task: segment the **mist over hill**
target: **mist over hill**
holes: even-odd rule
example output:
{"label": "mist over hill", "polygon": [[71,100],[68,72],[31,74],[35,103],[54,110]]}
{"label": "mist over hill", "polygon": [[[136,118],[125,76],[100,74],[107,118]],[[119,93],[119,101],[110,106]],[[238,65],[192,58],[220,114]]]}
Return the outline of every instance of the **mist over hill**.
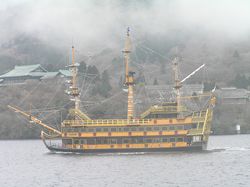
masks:
{"label": "mist over hill", "polygon": [[[153,1],[144,0],[136,1],[118,1],[110,0],[100,1],[47,1],[40,1],[26,0],[14,1],[10,0],[3,2],[0,11],[1,16],[0,21],[1,28],[0,39],[0,68],[2,73],[17,64],[25,64],[40,63],[53,69],[63,67],[67,64],[70,57],[70,45],[76,46],[78,62],[84,60],[95,65],[102,71],[111,64],[112,60],[122,58],[122,52],[126,28],[130,27],[133,44],[132,62],[145,64],[145,68],[155,63],[159,67],[169,68],[170,58],[178,47],[178,55],[183,58],[182,67],[183,76],[202,63],[207,63],[208,78],[226,85],[230,83],[238,73],[248,74],[249,70],[248,62],[250,57],[249,49],[250,45],[250,27],[248,23],[250,19],[250,3],[246,1],[202,1],[192,0],[187,2],[182,0],[168,1],[157,0]],[[151,52],[145,48],[153,49],[156,53]],[[234,56],[235,52],[239,55]]]}

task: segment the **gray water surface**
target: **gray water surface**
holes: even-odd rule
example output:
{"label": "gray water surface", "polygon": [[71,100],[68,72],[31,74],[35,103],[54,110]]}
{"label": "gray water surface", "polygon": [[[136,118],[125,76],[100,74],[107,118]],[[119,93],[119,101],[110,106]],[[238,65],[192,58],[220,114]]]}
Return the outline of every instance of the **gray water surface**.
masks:
{"label": "gray water surface", "polygon": [[250,135],[235,135],[233,136],[216,136],[210,137],[208,151],[197,153],[185,153],[181,152],[175,153],[160,153],[116,154],[85,155],[75,154],[55,154],[48,151],[40,140],[1,141],[0,142],[0,187],[25,186],[23,187],[44,186],[50,187],[53,186],[110,186],[118,187],[127,186],[183,186],[187,187],[204,186],[250,186]]}

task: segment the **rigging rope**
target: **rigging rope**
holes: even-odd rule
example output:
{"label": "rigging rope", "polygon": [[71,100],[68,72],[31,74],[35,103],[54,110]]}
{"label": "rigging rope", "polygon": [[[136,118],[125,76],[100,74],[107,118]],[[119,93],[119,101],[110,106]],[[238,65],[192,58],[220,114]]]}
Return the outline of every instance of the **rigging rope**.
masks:
{"label": "rigging rope", "polygon": [[21,106],[23,103],[31,94],[32,93],[39,87],[42,82],[43,81],[40,81],[35,88],[32,89],[23,99],[23,101],[22,99],[18,105],[19,106]]}

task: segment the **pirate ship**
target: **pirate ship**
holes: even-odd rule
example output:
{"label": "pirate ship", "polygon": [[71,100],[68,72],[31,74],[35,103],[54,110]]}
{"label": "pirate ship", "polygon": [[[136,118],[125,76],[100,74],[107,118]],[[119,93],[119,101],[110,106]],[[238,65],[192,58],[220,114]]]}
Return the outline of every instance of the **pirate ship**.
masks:
{"label": "pirate ship", "polygon": [[[129,63],[129,56],[131,52],[131,46],[129,29],[126,34],[125,47],[123,51],[125,67],[125,80],[124,84],[127,88],[127,119],[92,119],[80,110],[80,92],[77,86],[77,63],[75,63],[75,54],[74,47],[72,47],[72,62],[69,67],[72,73],[71,85],[69,94],[73,97],[74,107],[69,112],[71,117],[62,121],[60,130],[46,124],[30,113],[24,111],[15,106],[7,106],[11,109],[25,117],[33,124],[40,125],[43,129],[41,132],[41,137],[45,145],[49,150],[57,152],[99,153],[106,152],[152,152],[173,151],[184,150],[182,151],[197,150],[201,150],[206,149],[210,132],[211,124],[213,113],[213,108],[215,104],[215,98],[211,92],[204,94],[188,96],[182,96],[181,92],[182,84],[186,79],[180,80],[178,72],[178,58],[175,58],[172,63],[174,75],[174,89],[175,97],[174,101],[155,104],[150,107],[137,118],[134,114],[134,87],[135,85],[134,72],[130,70]],[[184,100],[206,101],[200,109],[190,111]],[[204,65],[194,71],[190,76],[204,66]]]}

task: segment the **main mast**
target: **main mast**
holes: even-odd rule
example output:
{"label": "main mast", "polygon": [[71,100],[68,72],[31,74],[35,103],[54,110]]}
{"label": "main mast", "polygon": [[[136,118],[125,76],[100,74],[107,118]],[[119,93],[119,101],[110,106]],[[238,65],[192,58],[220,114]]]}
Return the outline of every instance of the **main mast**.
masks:
{"label": "main mast", "polygon": [[74,98],[75,105],[75,109],[78,110],[80,109],[80,105],[79,90],[77,86],[77,64],[75,62],[75,50],[73,45],[72,47],[72,64],[70,65],[72,72],[72,83],[71,94]]}
{"label": "main mast", "polygon": [[134,118],[134,105],[133,96],[134,98],[133,88],[135,83],[134,80],[134,76],[135,72],[130,71],[129,68],[129,55],[131,52],[131,43],[130,38],[129,27],[127,30],[127,34],[125,42],[125,47],[123,53],[124,53],[125,71],[125,83],[124,83],[128,88],[128,94],[127,111],[127,119],[129,120]]}

